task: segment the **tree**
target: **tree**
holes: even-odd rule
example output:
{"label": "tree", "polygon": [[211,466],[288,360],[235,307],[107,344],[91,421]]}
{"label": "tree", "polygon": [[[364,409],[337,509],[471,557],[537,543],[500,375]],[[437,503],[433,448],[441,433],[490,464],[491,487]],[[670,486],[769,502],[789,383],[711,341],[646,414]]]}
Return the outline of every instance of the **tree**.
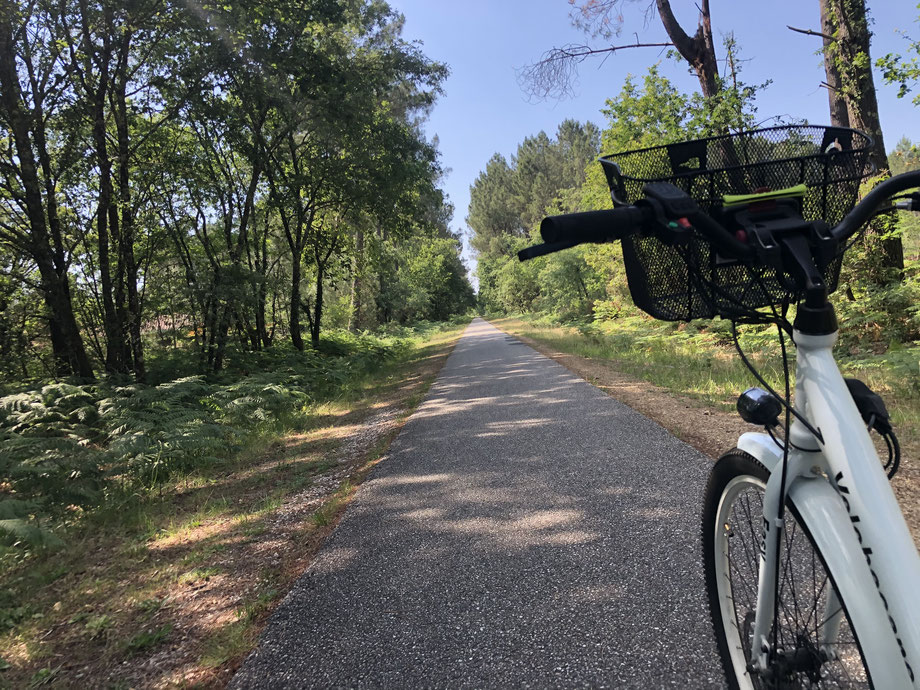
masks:
{"label": "tree", "polygon": [[513,239],[527,236],[532,228],[541,221],[547,207],[563,190],[576,188],[584,182],[587,168],[596,158],[600,149],[600,134],[593,124],[567,120],[558,127],[555,139],[551,139],[543,132],[525,139],[519,146],[510,163],[501,155],[495,154],[471,187],[471,199],[466,223],[473,232],[470,243],[479,256],[477,269],[480,280],[480,293],[487,302],[494,282],[489,260],[490,256],[507,256]]}
{"label": "tree", "polygon": [[896,175],[908,171],[920,169],[920,148],[905,136],[901,138],[896,146],[889,154],[892,175]]}
{"label": "tree", "polygon": [[74,244],[59,213],[59,192],[57,185],[65,169],[74,163],[75,154],[66,141],[50,140],[48,130],[66,117],[69,103],[66,92],[62,87],[66,74],[62,68],[62,54],[51,13],[42,6],[31,5],[26,8],[5,0],[0,5],[0,123],[5,148],[0,164],[2,175],[0,238],[17,253],[29,256],[39,275],[38,287],[43,296],[57,374],[93,378],[93,371],[74,312],[68,273]]}
{"label": "tree", "polygon": [[[392,231],[398,229],[402,221],[392,212],[417,194],[418,184],[427,185],[438,176],[431,171],[435,155],[408,117],[428,108],[446,73],[445,67],[427,60],[415,47],[401,40],[402,19],[380,4],[358,8],[319,51],[310,36],[292,43],[291,66],[300,64],[308,53],[315,70],[311,80],[295,77],[287,84],[288,102],[276,104],[279,125],[266,139],[280,144],[266,146],[272,158],[267,171],[273,205],[279,215],[292,257],[290,324],[292,343],[301,350],[300,308],[307,307],[312,345],[319,344],[325,282],[328,272],[347,250],[352,227],[365,213],[388,221]],[[301,263],[307,257],[312,267],[314,289],[305,301],[301,297]]]}
{"label": "tree", "polygon": [[397,245],[389,242],[378,249],[386,255],[385,264],[389,273],[376,297],[378,309],[388,314],[392,320],[405,323],[421,319],[432,320],[446,320],[455,314],[462,313],[471,308],[475,302],[472,287],[466,277],[466,270],[460,258],[460,242],[454,238],[426,236],[416,236]]}
{"label": "tree", "polygon": [[513,190],[513,181],[514,172],[504,157],[496,152],[488,162],[484,171],[479,174],[470,189],[470,203],[466,223],[474,231],[470,242],[473,249],[481,254],[490,253],[498,253],[502,251],[502,238],[508,235],[522,235],[524,231]]}
{"label": "tree", "polygon": [[835,30],[835,20],[834,13],[829,5],[830,0],[820,0],[820,7],[822,39],[824,61],[830,113],[830,121],[832,125],[842,127],[850,127],[850,120],[846,100],[843,94],[842,78],[833,53],[833,40],[832,36]]}
{"label": "tree", "polygon": [[[198,82],[181,76],[196,64],[196,59],[179,60],[189,44],[187,14],[172,7],[169,0],[132,0],[128,2],[70,0],[40,4],[48,31],[34,35],[44,50],[56,52],[58,99],[67,104],[66,118],[50,122],[50,137],[69,141],[69,149],[78,154],[73,164],[61,170],[61,200],[75,220],[73,229],[80,239],[76,261],[85,267],[82,278],[90,282],[94,300],[85,300],[83,318],[92,322],[91,342],[101,350],[106,370],[115,373],[134,372],[139,381],[144,378],[144,356],[141,336],[143,267],[152,244],[137,222],[147,203],[150,179],[136,162],[148,160],[162,126],[177,116],[181,94],[172,84]],[[22,58],[36,67],[44,63],[34,55]],[[101,339],[94,329],[100,323]]]}
{"label": "tree", "polygon": [[[467,289],[456,241],[448,228],[452,208],[438,185],[442,174],[435,143],[425,139],[422,126],[447,71],[401,37],[403,19],[381,0],[246,0],[175,5],[175,0],[39,0],[23,5],[0,0],[0,341],[0,385],[16,377],[93,375],[94,368],[156,381],[184,372],[217,372],[288,335],[302,349],[304,322],[316,346],[326,323],[375,326],[378,318],[437,318],[462,307]],[[379,314],[369,307],[380,294],[395,295],[388,282],[419,297],[412,306]],[[155,349],[148,367],[146,350]]]}
{"label": "tree", "polygon": [[[596,49],[583,45],[569,45],[547,51],[540,61],[523,69],[520,75],[522,82],[531,94],[540,98],[565,96],[570,93],[578,64],[590,56],[614,53],[627,48],[652,47],[673,47],[690,66],[698,78],[703,96],[707,98],[714,97],[721,89],[712,31],[709,0],[704,0],[698,5],[700,14],[696,31],[693,36],[688,35],[676,18],[668,0],[656,0],[645,7],[646,18],[657,12],[670,41],[662,43],[636,43],[608,46]],[[574,7],[572,14],[573,23],[594,38],[609,40],[620,35],[624,25],[623,8],[635,0],[569,0]]]}
{"label": "tree", "polygon": [[[881,127],[870,55],[871,34],[865,0],[819,0],[822,28],[821,32],[795,30],[822,37],[828,88],[831,92],[830,113],[832,123],[844,124],[841,101],[846,105],[846,120],[849,126],[867,133],[873,138],[874,145],[871,155],[874,165],[883,172],[890,168]],[[899,233],[873,227],[881,254],[883,266],[896,276],[900,276],[904,266],[903,247]]]}

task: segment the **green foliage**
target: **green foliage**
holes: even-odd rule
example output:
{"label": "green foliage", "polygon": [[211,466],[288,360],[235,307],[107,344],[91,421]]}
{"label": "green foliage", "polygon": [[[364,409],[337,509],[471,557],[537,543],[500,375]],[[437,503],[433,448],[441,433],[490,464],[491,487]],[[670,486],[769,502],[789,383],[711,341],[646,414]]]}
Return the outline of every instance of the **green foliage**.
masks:
{"label": "green foliage", "polygon": [[[56,506],[54,513],[58,514],[68,506],[84,507],[94,504],[100,497],[102,474],[97,443],[105,436],[99,426],[99,416],[93,388],[54,383],[41,389],[0,398],[0,438],[4,451],[0,456],[0,480],[9,486],[7,494],[12,502],[24,501],[15,514],[9,513],[2,529],[13,539],[32,544],[48,541],[35,523],[27,520],[32,511],[26,511],[25,506],[36,507],[29,501],[40,496],[43,505]],[[16,503],[7,503],[9,511]]]}
{"label": "green foliage", "polygon": [[104,503],[140,490],[152,489],[175,476],[216,466],[264,435],[299,426],[312,405],[341,396],[389,360],[405,356],[411,348],[410,341],[440,327],[429,322],[385,335],[355,334],[344,331],[329,332],[321,350],[298,351],[280,347],[261,353],[249,353],[234,360],[234,368],[212,381],[199,375],[180,378],[153,386],[103,384],[80,386],[61,383],[0,398],[0,438],[4,451],[0,456],[0,543],[22,547],[48,547],[61,543],[49,527],[62,526]]}
{"label": "green foliage", "polygon": [[381,274],[382,280],[376,298],[377,310],[383,317],[381,321],[394,321],[404,323],[420,320],[443,321],[456,314],[466,313],[474,304],[474,295],[466,275],[466,269],[460,259],[460,243],[452,238],[428,237],[415,239],[404,243],[397,247],[389,244],[381,248],[385,255],[384,264],[389,270]]}
{"label": "green foliage", "polygon": [[[734,71],[731,82],[722,79],[720,92],[709,100],[696,93],[689,95],[682,92],[668,79],[660,74],[658,65],[650,67],[639,89],[633,76],[629,75],[619,94],[608,101],[603,111],[609,126],[601,133],[604,152],[612,153],[654,146],[748,128],[753,124],[754,102],[757,92],[766,87],[770,82],[755,86],[748,85],[738,80],[738,71]],[[733,39],[728,39],[726,47],[731,57],[736,50]]]}
{"label": "green foliage", "polygon": [[665,77],[660,75],[657,65],[650,67],[643,80],[641,89],[637,86],[632,75],[628,76],[619,94],[614,98],[608,100],[603,111],[608,123],[602,134],[603,151],[611,153],[670,143],[693,137],[697,132],[695,119],[691,117],[691,97],[681,92]]}
{"label": "green foliage", "polygon": [[[854,280],[842,290],[835,293],[834,300],[839,319],[843,325],[841,333],[841,344],[852,354],[878,353],[920,340],[920,262],[914,260],[906,262],[906,269],[902,281],[892,281],[882,285]],[[864,245],[860,244],[854,249],[858,256],[865,256]]]}
{"label": "green foliage", "polygon": [[529,236],[551,205],[561,204],[567,208],[577,203],[575,192],[585,184],[587,172],[599,151],[599,133],[593,124],[566,120],[559,127],[554,141],[542,132],[526,139],[519,147],[510,164],[496,153],[471,188],[471,199],[467,223],[473,231],[471,245],[478,253],[479,307],[487,311],[497,310],[520,311],[532,308],[540,294],[537,274],[532,267],[518,265],[514,252],[530,242]]}
{"label": "green foliage", "polygon": [[539,304],[541,309],[557,315],[563,320],[571,320],[591,314],[595,301],[604,296],[603,278],[586,262],[586,255],[592,250],[585,248],[579,248],[574,251],[563,253],[555,260],[548,260],[539,271],[537,280],[541,293]]}
{"label": "green foliage", "polygon": [[84,628],[87,634],[90,639],[96,639],[105,636],[107,630],[112,627],[113,621],[109,615],[90,616],[84,624]]}
{"label": "green foliage", "polygon": [[[902,98],[911,93],[920,79],[920,41],[904,35],[908,43],[904,56],[890,53],[876,60],[876,67],[882,70],[883,78],[886,83],[898,87],[897,97]],[[920,93],[913,98],[914,105],[920,105]],[[920,10],[920,4],[916,7]]]}
{"label": "green foliage", "polygon": [[544,132],[524,139],[510,163],[497,153],[488,163],[471,188],[471,197],[467,223],[473,231],[471,246],[482,255],[500,254],[508,251],[508,238],[525,236],[542,217],[545,209],[564,189],[576,188],[583,183],[587,165],[595,159],[599,150],[599,137],[596,127],[590,123],[583,124],[568,119],[558,127],[555,140],[551,140]]}
{"label": "green foliage", "polygon": [[234,450],[233,439],[219,423],[214,412],[206,403],[211,389],[201,377],[190,377],[148,388],[138,385],[115,388],[110,396],[100,401],[100,414],[109,433],[108,454],[117,470],[147,485],[164,480],[177,470],[188,469],[196,464],[215,462]]}
{"label": "green foliage", "polygon": [[905,172],[920,168],[920,149],[910,139],[905,136],[900,139],[894,149],[890,152],[888,156],[892,176]]}
{"label": "green foliage", "polygon": [[496,287],[496,297],[499,304],[505,309],[512,312],[521,312],[530,311],[540,294],[540,287],[537,270],[539,266],[531,262],[525,263],[519,262],[513,258],[504,261],[497,273]]}

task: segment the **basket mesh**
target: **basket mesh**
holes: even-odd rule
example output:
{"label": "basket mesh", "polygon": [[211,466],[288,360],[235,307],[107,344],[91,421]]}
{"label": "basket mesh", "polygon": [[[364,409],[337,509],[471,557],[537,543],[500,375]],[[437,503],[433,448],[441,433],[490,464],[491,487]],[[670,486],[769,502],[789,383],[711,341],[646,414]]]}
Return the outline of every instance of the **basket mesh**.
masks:
{"label": "basket mesh", "polygon": [[[669,182],[683,189],[707,212],[719,208],[725,194],[750,194],[768,189],[777,190],[804,184],[808,187],[801,206],[805,220],[823,220],[832,226],[840,222],[854,205],[872,141],[865,134],[851,129],[816,126],[785,126],[631,151],[601,158],[614,200],[633,204],[643,197],[642,188],[647,182]],[[696,236],[686,245],[669,245],[654,237],[631,236],[622,241],[629,287],[636,305],[657,319],[679,321],[713,317],[736,318],[758,308],[798,299],[791,279],[766,266],[751,266],[721,258],[703,236]],[[825,279],[829,292],[836,288],[840,267],[839,257],[825,269]]]}

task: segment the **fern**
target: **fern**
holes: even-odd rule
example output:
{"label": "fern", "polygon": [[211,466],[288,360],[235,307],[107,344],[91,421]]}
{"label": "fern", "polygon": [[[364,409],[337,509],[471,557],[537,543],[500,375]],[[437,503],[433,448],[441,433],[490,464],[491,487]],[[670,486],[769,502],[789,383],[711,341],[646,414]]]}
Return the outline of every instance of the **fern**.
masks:
{"label": "fern", "polygon": [[31,514],[36,508],[36,503],[14,499],[0,499],[0,540],[12,546],[20,545],[37,546],[59,546],[63,542],[51,532],[42,528],[31,519]]}
{"label": "fern", "polygon": [[202,376],[187,376],[153,386],[137,384],[116,386],[106,383],[84,386],[60,383],[0,398],[0,541],[25,545],[52,544],[54,536],[40,527],[40,520],[72,519],[74,505],[88,510],[105,499],[107,482],[117,482],[128,487],[157,485],[180,473],[213,466],[230,457],[256,436],[291,425],[315,402],[336,395],[388,359],[399,356],[410,346],[410,331],[403,329],[398,337],[381,338],[343,333],[333,333],[323,351],[294,352],[280,348],[261,353],[246,353],[247,370],[256,372],[232,381],[210,382]]}
{"label": "fern", "polygon": [[24,545],[50,547],[60,546],[63,542],[49,530],[43,529],[30,521],[19,519],[5,519],[0,521],[0,535],[12,546]]}

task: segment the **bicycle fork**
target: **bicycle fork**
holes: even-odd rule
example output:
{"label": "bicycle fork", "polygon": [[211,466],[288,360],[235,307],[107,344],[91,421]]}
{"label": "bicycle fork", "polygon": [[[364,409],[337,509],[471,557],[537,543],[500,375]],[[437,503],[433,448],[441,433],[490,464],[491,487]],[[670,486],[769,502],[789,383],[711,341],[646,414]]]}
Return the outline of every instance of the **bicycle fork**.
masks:
{"label": "bicycle fork", "polygon": [[[774,619],[776,613],[777,579],[777,565],[780,561],[785,525],[779,514],[780,504],[785,505],[790,486],[796,481],[816,480],[825,476],[823,468],[813,463],[814,454],[808,451],[819,450],[815,439],[799,422],[793,421],[790,433],[791,448],[787,460],[788,464],[785,487],[782,486],[783,473],[782,460],[772,471],[767,483],[763,501],[763,518],[756,608],[749,671],[754,674],[762,674],[770,668],[771,653],[776,654],[771,637],[773,626],[780,623]],[[825,659],[829,660],[837,656],[832,645],[838,634],[843,614],[843,609],[836,591],[828,583],[828,591],[822,611],[815,614],[821,616],[815,622],[819,647]],[[782,607],[777,615],[783,616]]]}

